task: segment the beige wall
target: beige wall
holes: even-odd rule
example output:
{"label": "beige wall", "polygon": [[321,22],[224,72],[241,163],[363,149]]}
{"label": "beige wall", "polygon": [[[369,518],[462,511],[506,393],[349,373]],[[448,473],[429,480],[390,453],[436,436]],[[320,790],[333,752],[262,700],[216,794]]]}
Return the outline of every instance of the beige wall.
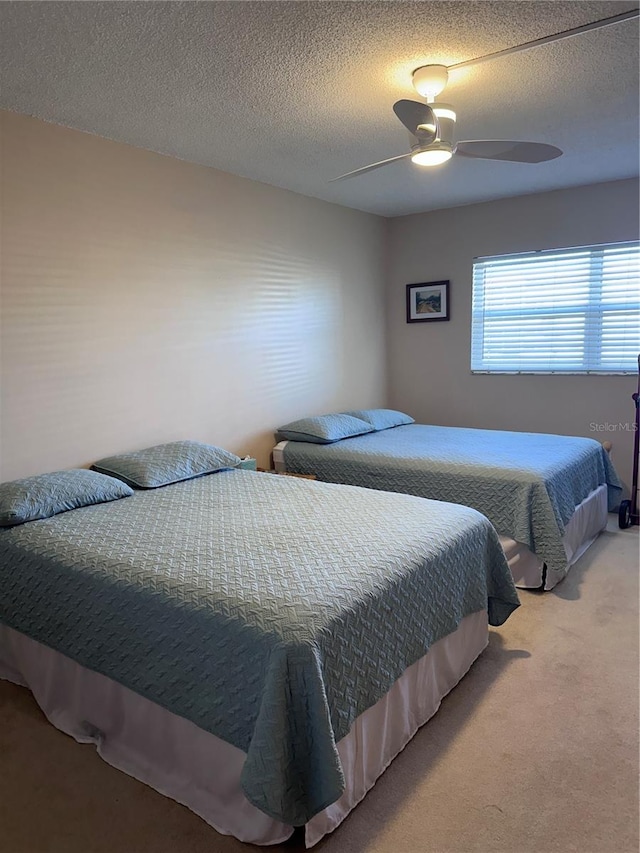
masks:
{"label": "beige wall", "polygon": [[297,417],[334,409],[380,405],[385,394],[384,263],[386,222],[382,219],[19,115],[2,112],[1,350],[0,480],[88,463],[103,455],[181,438],[200,439],[256,456],[266,464],[275,426]]}
{"label": "beige wall", "polygon": [[[590,424],[632,424],[634,413],[631,397],[636,385],[634,376],[478,375],[470,374],[470,336],[473,257],[479,256],[638,238],[638,180],[627,180],[520,197],[398,218],[391,220],[388,299],[389,403],[426,423],[571,434],[610,440],[614,443],[613,459],[626,482],[630,481],[632,433],[623,431],[594,432]],[[405,284],[450,279],[451,321],[408,325],[405,321]]]}
{"label": "beige wall", "polygon": [[[388,403],[426,422],[585,435],[614,441],[614,459],[628,482],[633,434],[622,431],[595,433],[589,425],[632,422],[633,377],[541,376],[472,376],[469,371],[471,266],[473,256],[638,238],[638,181],[621,181],[385,220],[12,113],[2,113],[2,198],[0,292],[0,480],[87,463],[105,454],[185,437],[210,441],[267,463],[274,427],[295,417],[324,411],[384,404],[388,367]],[[405,324],[405,284],[450,278],[452,319],[449,323]],[[385,356],[384,269],[387,273],[388,363]]]}

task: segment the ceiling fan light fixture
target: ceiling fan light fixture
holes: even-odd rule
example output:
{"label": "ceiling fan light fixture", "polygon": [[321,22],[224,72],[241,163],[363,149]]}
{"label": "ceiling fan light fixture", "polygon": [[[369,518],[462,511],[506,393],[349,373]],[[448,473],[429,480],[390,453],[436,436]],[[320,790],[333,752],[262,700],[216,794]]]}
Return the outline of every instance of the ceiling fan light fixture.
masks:
{"label": "ceiling fan light fixture", "polygon": [[413,84],[418,93],[429,100],[434,98],[441,93],[447,84],[448,80],[448,70],[446,66],[442,65],[427,65],[419,68],[414,71],[412,77]]}
{"label": "ceiling fan light fixture", "polygon": [[453,151],[448,148],[439,147],[415,151],[411,156],[411,161],[416,164],[422,166],[433,166],[440,165],[451,159]]}

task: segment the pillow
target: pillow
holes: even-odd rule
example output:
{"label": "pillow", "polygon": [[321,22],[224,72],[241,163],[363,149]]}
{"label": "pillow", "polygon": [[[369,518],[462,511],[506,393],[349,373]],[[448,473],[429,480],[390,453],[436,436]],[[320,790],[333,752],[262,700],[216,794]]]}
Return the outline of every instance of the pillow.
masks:
{"label": "pillow", "polygon": [[92,465],[93,470],[116,477],[131,486],[143,489],[155,488],[175,483],[236,466],[241,462],[240,457],[221,448],[195,441],[177,441],[101,459]]}
{"label": "pillow", "polygon": [[27,522],[51,517],[57,514],[80,507],[106,502],[133,495],[132,489],[117,479],[86,469],[74,469],[43,474],[0,484],[0,527],[9,527]]}
{"label": "pillow", "polygon": [[374,431],[372,426],[359,418],[344,414],[328,414],[320,416],[307,418],[292,422],[279,428],[276,433],[277,441],[286,439],[296,441],[301,441],[321,444],[325,444]]}
{"label": "pillow", "polygon": [[376,432],[401,425],[411,424],[415,422],[414,418],[398,411],[387,409],[370,409],[366,410],[351,411],[345,414],[347,414],[360,419],[370,424]]}

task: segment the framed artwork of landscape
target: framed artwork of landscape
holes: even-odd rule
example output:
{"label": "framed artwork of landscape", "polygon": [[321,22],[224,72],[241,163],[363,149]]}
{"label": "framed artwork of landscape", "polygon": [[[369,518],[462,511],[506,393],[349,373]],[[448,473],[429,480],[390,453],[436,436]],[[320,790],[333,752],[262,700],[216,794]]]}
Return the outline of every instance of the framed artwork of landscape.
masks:
{"label": "framed artwork of landscape", "polygon": [[449,320],[449,280],[406,285],[406,301],[407,323]]}

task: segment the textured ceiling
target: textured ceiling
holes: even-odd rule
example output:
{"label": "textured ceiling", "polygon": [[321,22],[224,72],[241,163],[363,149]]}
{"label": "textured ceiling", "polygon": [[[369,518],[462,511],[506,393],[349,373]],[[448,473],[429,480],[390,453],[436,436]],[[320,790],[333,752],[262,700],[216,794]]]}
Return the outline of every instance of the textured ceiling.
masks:
{"label": "textured ceiling", "polygon": [[531,165],[455,159],[436,169],[422,169],[405,160],[337,184],[327,182],[336,175],[408,150],[409,135],[391,111],[396,99],[418,97],[411,85],[411,70],[426,63],[453,64],[634,8],[633,2],[531,2],[333,2],[0,2],[0,103],[3,107],[344,205],[390,216],[551,189],[627,177],[638,174],[638,19],[453,72],[444,96],[458,111],[457,139],[521,139],[548,142],[564,149],[564,156],[548,163]]}

